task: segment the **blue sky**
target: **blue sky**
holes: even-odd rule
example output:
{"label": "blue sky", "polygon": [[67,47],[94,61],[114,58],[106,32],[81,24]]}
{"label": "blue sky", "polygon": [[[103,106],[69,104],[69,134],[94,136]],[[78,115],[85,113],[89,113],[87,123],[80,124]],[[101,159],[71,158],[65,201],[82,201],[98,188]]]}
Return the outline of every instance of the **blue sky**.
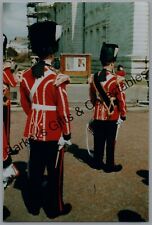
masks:
{"label": "blue sky", "polygon": [[26,13],[27,15],[26,3],[23,2],[19,3],[5,3],[7,2],[3,3],[3,18],[2,23],[3,27],[2,30],[7,36],[9,40],[11,40],[18,36],[26,37],[27,35],[28,30],[27,29],[27,20]]}

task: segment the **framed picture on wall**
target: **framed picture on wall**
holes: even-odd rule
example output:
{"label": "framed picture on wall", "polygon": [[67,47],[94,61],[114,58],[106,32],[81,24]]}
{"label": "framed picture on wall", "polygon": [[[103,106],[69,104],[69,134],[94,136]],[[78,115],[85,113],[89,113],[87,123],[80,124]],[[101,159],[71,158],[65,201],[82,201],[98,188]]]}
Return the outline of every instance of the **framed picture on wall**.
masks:
{"label": "framed picture on wall", "polygon": [[62,73],[65,73],[69,75],[75,76],[79,76],[86,77],[90,76],[91,72],[91,55],[89,54],[61,54],[60,61],[60,65],[61,65],[60,69]]}

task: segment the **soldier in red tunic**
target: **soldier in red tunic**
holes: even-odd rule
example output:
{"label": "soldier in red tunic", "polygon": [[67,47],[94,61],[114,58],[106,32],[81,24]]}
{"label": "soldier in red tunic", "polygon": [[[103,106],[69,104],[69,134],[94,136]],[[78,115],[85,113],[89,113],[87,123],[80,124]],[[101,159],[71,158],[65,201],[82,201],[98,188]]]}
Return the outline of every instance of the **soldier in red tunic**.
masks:
{"label": "soldier in red tunic", "polygon": [[[117,75],[113,74],[114,68],[114,63],[116,60],[118,50],[118,46],[114,44],[109,44],[103,43],[101,50],[100,56],[100,60],[103,66],[103,70],[98,72],[91,77],[90,84],[90,97],[91,101],[94,106],[94,121],[93,125],[94,129],[94,167],[97,169],[102,169],[106,172],[117,172],[122,169],[122,165],[116,165],[114,159],[115,144],[116,140],[117,133],[118,123],[120,123],[126,119],[126,110],[125,95],[121,89],[119,84],[117,81]],[[104,156],[104,151],[106,151],[106,163],[103,162]]]}
{"label": "soldier in red tunic", "polygon": [[17,83],[11,71],[11,64],[8,62],[4,62],[3,75],[3,120],[6,132],[7,140],[9,145],[10,139],[10,109],[11,105],[10,96],[10,86],[13,87],[15,87]]}
{"label": "soldier in red tunic", "polygon": [[[13,87],[15,87],[17,83],[12,73],[11,72],[11,66],[10,62],[4,61],[3,74],[3,182],[4,188],[6,188],[10,180],[19,174],[19,173],[15,166],[12,162],[12,159],[10,155],[10,148],[11,150],[10,143],[10,109],[11,105],[10,96],[10,86]],[[7,39],[6,35],[3,34],[3,55],[5,56],[6,47],[7,43]]]}
{"label": "soldier in red tunic", "polygon": [[[52,218],[69,213],[71,210],[71,203],[64,204],[63,199],[63,163],[64,151],[63,147],[65,143],[70,143],[71,134],[70,131],[70,123],[69,119],[70,115],[66,89],[66,85],[69,78],[61,74],[58,75],[53,67],[54,53],[57,52],[59,39],[61,35],[61,26],[52,21],[46,21],[33,24],[29,28],[29,37],[32,50],[39,58],[38,63],[24,73],[22,81],[20,86],[21,102],[23,109],[27,116],[27,119],[24,133],[25,137],[29,138],[30,149],[29,168],[30,205],[29,212],[34,215],[38,215],[42,205],[47,217]],[[43,175],[46,167],[48,174],[48,179],[45,196],[47,197],[42,198],[42,187]]]}

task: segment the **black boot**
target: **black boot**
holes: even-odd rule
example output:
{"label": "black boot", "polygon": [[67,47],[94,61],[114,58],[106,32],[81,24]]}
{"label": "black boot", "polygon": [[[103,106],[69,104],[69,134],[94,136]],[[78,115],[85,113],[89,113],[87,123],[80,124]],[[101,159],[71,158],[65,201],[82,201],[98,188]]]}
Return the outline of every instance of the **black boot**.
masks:
{"label": "black boot", "polygon": [[111,167],[112,166],[105,166],[104,171],[104,172],[109,173],[114,172],[118,172],[122,170],[122,165],[118,164],[119,165],[115,165]]}
{"label": "black boot", "polygon": [[72,209],[72,205],[69,203],[65,204],[64,203],[63,210],[61,211],[53,211],[49,213],[47,212],[48,213],[45,212],[48,218],[52,219],[62,215],[65,215],[69,213]]}

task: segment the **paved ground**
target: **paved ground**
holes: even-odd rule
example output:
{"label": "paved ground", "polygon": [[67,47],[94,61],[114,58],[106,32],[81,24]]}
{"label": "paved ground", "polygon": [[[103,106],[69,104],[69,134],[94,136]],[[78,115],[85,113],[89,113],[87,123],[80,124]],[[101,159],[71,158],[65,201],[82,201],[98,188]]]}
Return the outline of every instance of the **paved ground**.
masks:
{"label": "paved ground", "polygon": [[[126,101],[128,102],[132,102],[143,101],[147,100],[147,92],[148,90],[147,85],[142,85],[139,81],[138,85],[133,83],[128,83],[129,86],[125,86],[126,91]],[[88,95],[89,85],[87,84],[71,84],[67,86],[68,94],[70,103],[71,102],[84,102],[88,99]]]}
{"label": "paved ground", "polygon": [[[108,174],[103,172],[92,169],[89,165],[89,159],[86,148],[85,139],[85,127],[87,122],[91,117],[92,112],[83,107],[85,113],[81,116],[77,116],[73,105],[71,105],[73,118],[75,119],[72,122],[72,141],[74,145],[65,153],[64,174],[64,196],[65,202],[70,202],[74,208],[72,210],[68,215],[59,217],[53,220],[47,218],[42,208],[39,216],[33,216],[28,213],[23,200],[23,196],[25,187],[24,179],[21,178],[17,180],[10,186],[6,190],[4,204],[10,212],[10,215],[4,220],[8,222],[46,222],[50,221],[57,222],[63,222],[67,221],[74,222],[101,221],[99,222],[116,221],[122,221],[125,215],[129,220],[131,217],[137,221],[148,220],[148,188],[147,181],[143,176],[147,176],[148,170],[148,111],[142,108],[129,108],[127,120],[122,126],[119,131],[119,135],[116,147],[116,162],[123,164],[123,169],[121,172]],[[11,143],[12,147],[19,144],[23,137],[23,129],[25,121],[25,114],[21,111],[12,112]],[[22,144],[23,148],[17,156],[13,156],[14,161],[16,161],[19,168],[25,170],[28,157],[28,152],[23,143]],[[78,103],[74,106],[79,106]]]}

